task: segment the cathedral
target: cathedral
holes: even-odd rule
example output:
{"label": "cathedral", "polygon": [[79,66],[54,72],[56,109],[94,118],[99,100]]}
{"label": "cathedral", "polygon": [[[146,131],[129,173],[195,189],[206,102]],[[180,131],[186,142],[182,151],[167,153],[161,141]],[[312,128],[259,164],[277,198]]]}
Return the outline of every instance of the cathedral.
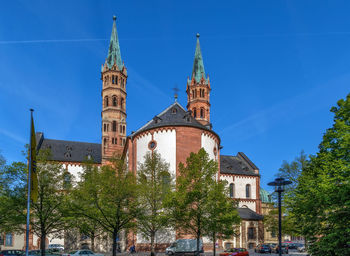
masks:
{"label": "cathedral", "polygon": [[[222,241],[218,241],[218,247],[224,249],[234,247],[252,248],[264,240],[262,207],[259,169],[243,151],[233,155],[222,155],[220,135],[213,128],[210,118],[211,114],[210,93],[212,89],[211,82],[205,71],[200,44],[199,34],[197,34],[193,67],[191,76],[186,82],[187,106],[181,106],[176,100],[164,110],[160,109],[151,120],[140,127],[131,127],[136,131],[127,135],[127,82],[128,78],[127,69],[123,61],[117,33],[116,18],[114,17],[107,58],[101,68],[101,93],[102,97],[101,120],[101,144],[84,142],[58,140],[46,138],[42,132],[36,133],[38,148],[51,148],[52,160],[60,162],[67,171],[77,177],[83,169],[82,164],[87,158],[93,161],[98,165],[104,165],[115,153],[122,154],[126,157],[129,170],[137,172],[138,164],[143,162],[145,154],[156,150],[169,165],[170,171],[174,176],[178,175],[178,167],[180,162],[184,163],[191,152],[197,152],[204,147],[210,158],[218,162],[219,168],[217,176],[219,180],[226,180],[228,184],[231,198],[238,202],[238,211],[242,221],[238,231],[238,236]],[[165,239],[156,243],[170,244],[177,239],[176,234],[171,232]],[[146,243],[141,236],[136,235],[134,241],[136,248]],[[205,249],[211,249],[212,243],[207,239],[203,238]],[[50,243],[65,243],[65,241],[50,241]],[[124,240],[124,249],[129,243]],[[214,90],[220,85],[213,85]],[[130,116],[128,118],[138,118]]]}

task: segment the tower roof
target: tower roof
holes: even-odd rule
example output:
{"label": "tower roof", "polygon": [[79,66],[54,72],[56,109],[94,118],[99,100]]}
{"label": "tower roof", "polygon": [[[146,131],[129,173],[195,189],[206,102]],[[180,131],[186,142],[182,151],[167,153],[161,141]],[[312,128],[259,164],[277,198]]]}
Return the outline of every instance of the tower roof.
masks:
{"label": "tower roof", "polygon": [[119,43],[116,25],[116,16],[114,16],[113,19],[113,25],[112,30],[109,47],[108,54],[106,62],[108,66],[108,67],[110,70],[115,63],[117,65],[119,70],[121,70],[123,67],[123,62],[121,56]]}
{"label": "tower roof", "polygon": [[196,82],[198,82],[198,84],[203,76],[205,79],[205,72],[203,60],[201,51],[200,47],[199,36],[200,36],[197,32],[197,40],[195,54],[194,62],[193,66],[192,77],[190,78],[195,78]]}

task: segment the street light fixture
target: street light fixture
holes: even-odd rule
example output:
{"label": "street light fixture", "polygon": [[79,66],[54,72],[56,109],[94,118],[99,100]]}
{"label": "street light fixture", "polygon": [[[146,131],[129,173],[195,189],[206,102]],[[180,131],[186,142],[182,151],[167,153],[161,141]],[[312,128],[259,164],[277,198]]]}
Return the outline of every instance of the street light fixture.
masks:
{"label": "street light fixture", "polygon": [[268,183],[269,186],[274,186],[275,188],[275,192],[279,193],[278,194],[278,201],[279,219],[279,237],[278,235],[279,243],[279,249],[278,251],[280,256],[282,255],[282,248],[281,235],[282,237],[281,229],[282,231],[281,224],[281,193],[284,192],[285,188],[284,190],[285,185],[288,185],[292,183],[291,181],[286,180],[283,178],[276,178],[275,181]]}

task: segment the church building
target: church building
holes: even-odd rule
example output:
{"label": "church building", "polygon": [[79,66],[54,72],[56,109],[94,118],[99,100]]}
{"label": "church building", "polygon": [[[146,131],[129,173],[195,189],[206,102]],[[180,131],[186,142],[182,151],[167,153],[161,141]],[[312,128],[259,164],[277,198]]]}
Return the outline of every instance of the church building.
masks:
{"label": "church building", "polygon": [[[170,171],[175,177],[179,172],[178,167],[180,162],[184,163],[191,152],[197,152],[204,147],[210,158],[218,162],[219,168],[217,178],[228,182],[230,197],[238,202],[238,211],[242,220],[237,237],[223,241],[218,241],[219,248],[241,247],[252,248],[263,240],[262,210],[260,196],[260,170],[242,151],[231,155],[222,155],[220,134],[215,131],[214,126],[210,121],[210,117],[216,113],[211,113],[210,92],[221,87],[215,83],[212,87],[208,74],[206,74],[200,44],[199,34],[197,34],[193,67],[190,78],[184,81],[184,88],[187,94],[187,106],[181,106],[176,100],[165,109],[160,109],[149,122],[145,123],[142,127],[131,127],[135,132],[127,134],[127,68],[122,58],[118,37],[115,16],[114,19],[107,57],[101,68],[101,93],[102,97],[101,116],[101,144],[84,142],[58,140],[46,138],[42,132],[37,134],[38,149],[43,148],[51,148],[52,160],[60,162],[67,171],[76,176],[83,170],[82,164],[86,159],[90,159],[98,165],[104,165],[115,153],[125,154],[129,170],[137,172],[138,164],[143,162],[145,154],[156,150],[169,165]],[[165,241],[156,241],[160,243],[169,244],[175,241],[177,237],[175,233],[171,233]],[[135,242],[136,247],[145,243],[141,236],[136,235]],[[211,249],[212,243],[204,238],[205,248]],[[129,119],[138,117],[128,116]],[[134,92],[128,90],[129,94]]]}

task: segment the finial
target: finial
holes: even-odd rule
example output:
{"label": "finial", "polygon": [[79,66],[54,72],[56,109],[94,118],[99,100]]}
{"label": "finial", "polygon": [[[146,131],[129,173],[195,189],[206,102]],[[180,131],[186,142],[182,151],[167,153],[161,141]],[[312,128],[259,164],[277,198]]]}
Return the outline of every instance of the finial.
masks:
{"label": "finial", "polygon": [[200,36],[199,32],[198,34],[197,32],[196,37],[199,38]]}
{"label": "finial", "polygon": [[29,110],[32,112],[35,110],[31,108]]}
{"label": "finial", "polygon": [[113,21],[116,21],[116,16],[114,14],[113,19]]}
{"label": "finial", "polygon": [[176,84],[174,88],[173,87],[174,92],[174,96],[175,102],[177,102],[178,96],[177,92],[179,91],[179,90]]}

